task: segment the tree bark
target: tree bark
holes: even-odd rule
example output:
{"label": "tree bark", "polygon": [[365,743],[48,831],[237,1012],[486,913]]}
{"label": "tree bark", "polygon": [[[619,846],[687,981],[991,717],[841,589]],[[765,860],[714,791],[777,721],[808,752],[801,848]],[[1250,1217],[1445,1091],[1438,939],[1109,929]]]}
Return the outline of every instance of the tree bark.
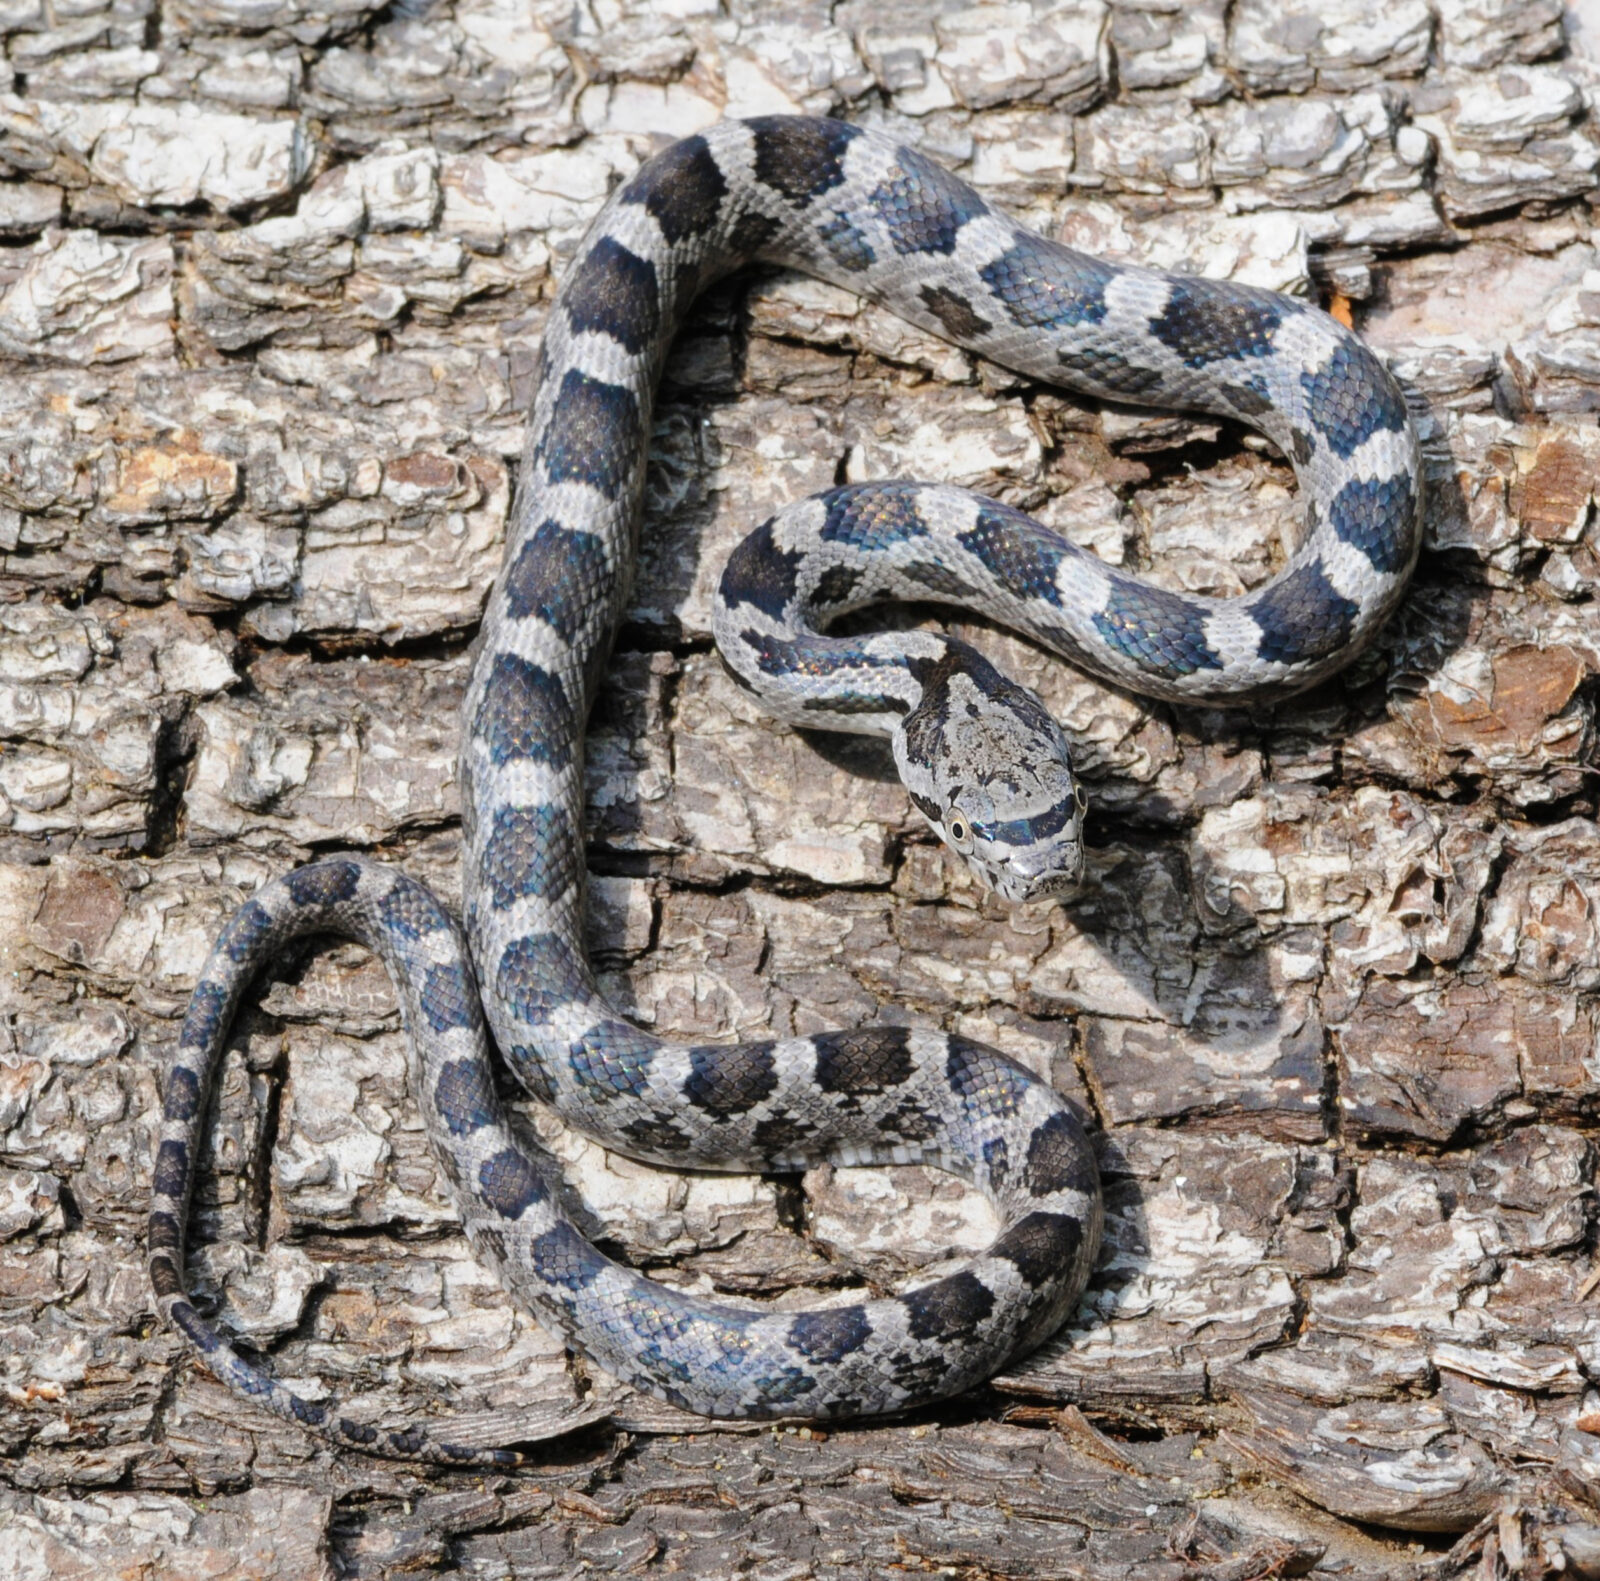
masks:
{"label": "tree bark", "polygon": [[[897,0],[394,4],[347,0],[0,0],[0,604],[0,1577],[690,1574],[772,1581],[930,1571],[970,1578],[1600,1576],[1600,1297],[1592,1297],[1600,920],[1595,721],[1600,272],[1591,239],[1600,9],[1529,0],[1041,0],[946,10]],[[1246,714],[1173,708],[1112,692],[996,630],[958,621],[1063,719],[1092,798],[1090,884],[1069,906],[1001,909],[939,851],[877,751],[775,727],[723,673],[709,641],[709,591],[732,544],[780,504],[841,480],[903,475],[981,487],[1168,587],[1238,593],[1270,577],[1297,525],[1289,469],[1224,423],[1084,404],[981,363],[834,289],[775,270],[739,276],[705,297],[672,355],[656,425],[638,588],[593,726],[590,754],[591,943],[617,1005],[657,1031],[708,1040],[905,1018],[986,1039],[1051,1076],[1097,1123],[1109,1201],[1107,1251],[1077,1320],[978,1394],[896,1421],[837,1429],[708,1427],[593,1373],[511,1303],[460,1236],[421,1133],[388,984],[355,947],[308,949],[261,989],[227,1055],[193,1228],[193,1287],[284,1378],[531,1450],[527,1472],[492,1479],[362,1459],[240,1405],[153,1316],[141,1255],[158,1079],[198,966],[223,917],[262,881],[326,849],[375,850],[459,900],[456,744],[468,646],[500,553],[533,357],[553,287],[605,193],[667,136],[774,109],[886,122],[1042,230],[1104,255],[1307,292],[1357,324],[1407,384],[1426,441],[1428,542],[1407,602],[1369,656],[1306,698]],[[793,1304],[896,1278],[989,1235],[986,1208],[927,1170],[817,1171],[800,1180],[665,1174],[608,1154],[533,1111],[599,1238],[662,1277]]]}

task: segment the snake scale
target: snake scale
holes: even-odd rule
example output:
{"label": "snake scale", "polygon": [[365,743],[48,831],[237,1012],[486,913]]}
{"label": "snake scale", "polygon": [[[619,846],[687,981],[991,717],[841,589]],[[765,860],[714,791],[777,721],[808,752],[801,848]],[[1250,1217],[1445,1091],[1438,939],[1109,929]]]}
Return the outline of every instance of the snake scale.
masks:
{"label": "snake scale", "polygon": [[[1066,893],[1081,877],[1081,800],[1060,730],[1041,704],[958,641],[924,632],[828,638],[831,620],[882,599],[942,599],[991,615],[1109,682],[1159,698],[1237,704],[1286,695],[1324,678],[1358,651],[1397,604],[1420,547],[1420,452],[1403,397],[1378,359],[1346,328],[1305,303],[1260,289],[1108,263],[1038,237],[897,138],[828,119],[773,117],[716,125],[654,156],[603,206],[562,283],[547,321],[506,559],[488,603],[463,715],[464,928],[405,874],[351,856],[319,861],[266,885],[230,919],[202,971],[166,1078],[148,1237],[149,1272],[162,1316],[190,1338],[219,1379],[287,1419],[369,1452],[459,1464],[511,1464],[512,1452],[455,1444],[433,1423],[384,1430],[290,1391],[228,1343],[185,1295],[184,1230],[208,1092],[241,993],[290,938],[324,932],[357,938],[381,954],[395,982],[410,1040],[412,1087],[471,1241],[529,1308],[603,1368],[641,1389],[708,1416],[824,1418],[882,1413],[963,1391],[1057,1327],[1075,1306],[1097,1255],[1103,1212],[1093,1149],[1072,1110],[1047,1084],[1007,1057],[956,1035],[891,1025],[726,1046],[675,1045],[617,1018],[601,997],[583,949],[583,726],[630,586],[655,388],[669,342],[699,288],[744,261],[780,262],[846,287],[999,364],[1094,397],[1232,416],[1262,431],[1296,467],[1307,519],[1302,544],[1269,584],[1224,602],[1162,590],[1119,572],[1006,506],[952,487],[892,482],[841,487],[783,510],[735,550],[719,586],[715,634],[732,674],[789,721],[888,737],[915,806],[987,886],[1014,900]],[[595,1138],[634,1157],[680,1167],[794,1171],[818,1163],[924,1162],[956,1172],[989,1194],[1002,1228],[986,1252],[903,1294],[798,1311],[735,1307],[653,1282],[599,1253],[565,1214],[554,1166],[508,1127],[488,1060],[489,1034],[526,1090]]]}

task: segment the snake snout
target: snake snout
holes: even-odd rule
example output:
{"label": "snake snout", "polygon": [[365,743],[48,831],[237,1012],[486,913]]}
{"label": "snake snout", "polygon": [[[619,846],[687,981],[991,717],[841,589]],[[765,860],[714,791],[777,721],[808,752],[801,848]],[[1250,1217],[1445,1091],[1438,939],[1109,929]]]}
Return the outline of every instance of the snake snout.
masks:
{"label": "snake snout", "polygon": [[996,886],[1007,899],[1019,904],[1043,899],[1067,897],[1077,893],[1082,883],[1084,868],[1083,847],[1075,842],[1056,846],[1048,851],[1015,856],[1008,863]]}

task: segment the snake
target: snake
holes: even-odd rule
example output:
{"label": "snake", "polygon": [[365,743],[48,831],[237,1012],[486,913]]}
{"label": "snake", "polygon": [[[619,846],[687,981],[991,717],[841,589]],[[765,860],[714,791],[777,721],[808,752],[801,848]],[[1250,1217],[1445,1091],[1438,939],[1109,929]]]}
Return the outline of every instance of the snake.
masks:
{"label": "snake", "polygon": [[[889,600],[942,601],[1002,623],[1117,688],[1182,704],[1257,705],[1302,691],[1350,662],[1396,608],[1420,551],[1423,470],[1404,392],[1353,330],[1306,301],[1249,285],[1108,262],[1041,237],[891,131],[809,116],[726,120],[660,150],[612,193],[579,245],[548,310],[503,563],[486,605],[464,703],[460,779],[464,879],[461,920],[410,875],[359,855],[326,857],[263,884],[226,922],[201,972],[165,1073],[148,1228],[148,1271],[158,1311],[230,1390],[342,1446],[445,1465],[511,1466],[516,1448],[457,1441],[446,1414],[377,1427],[338,1401],[297,1395],[197,1308],[183,1283],[185,1227],[210,1089],[240,1001],[255,975],[301,935],[331,933],[367,944],[390,971],[407,1034],[408,1077],[445,1182],[474,1250],[534,1315],[621,1383],[705,1417],[822,1420],[893,1413],[967,1391],[1057,1330],[1078,1304],[1097,1260],[1105,1212],[1093,1143],[1074,1105],[1019,1061],[953,1032],[896,1023],[727,1044],[685,1044],[642,1030],[607,1004],[586,956],[583,732],[632,583],[656,383],[688,304],[709,282],[752,260],[790,267],[848,289],[991,362],[1101,401],[1205,412],[1255,428],[1293,465],[1305,516],[1298,544],[1264,585],[1227,600],[1169,590],[1105,562],[1011,506],[953,486],[897,480],[842,485],[786,508],[750,533],[729,558],[714,601],[714,635],[731,676],[792,725],[886,737],[914,808],[980,884],[1009,902],[1060,902],[1083,882],[1084,802],[1063,732],[1042,703],[963,641],[922,629],[830,635],[840,616]],[[675,1169],[798,1171],[818,1165],[927,1164],[955,1173],[992,1201],[999,1231],[987,1248],[890,1295],[849,1290],[803,1310],[735,1303],[654,1280],[600,1252],[569,1211],[560,1171],[501,1099],[490,1048],[530,1096],[610,1149]]]}

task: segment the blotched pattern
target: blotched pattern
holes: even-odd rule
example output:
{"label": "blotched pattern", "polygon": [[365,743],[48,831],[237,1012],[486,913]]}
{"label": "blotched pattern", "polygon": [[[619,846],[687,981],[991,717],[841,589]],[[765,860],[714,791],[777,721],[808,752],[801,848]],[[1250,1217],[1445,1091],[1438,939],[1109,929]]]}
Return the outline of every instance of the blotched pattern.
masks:
{"label": "blotched pattern", "polygon": [[[933,595],[971,603],[1118,683],[1171,698],[1245,702],[1306,687],[1354,654],[1394,606],[1417,554],[1420,463],[1403,400],[1377,360],[1347,331],[1313,309],[1256,291],[1106,264],[1027,233],[938,165],[884,135],[817,119],[769,117],[689,137],[648,162],[597,217],[549,315],[514,527],[464,707],[465,936],[430,893],[399,871],[334,857],[267,885],[230,920],[203,969],[167,1076],[148,1237],[150,1278],[162,1313],[239,1394],[353,1448],[457,1464],[507,1464],[509,1451],[471,1449],[420,1423],[385,1430],[295,1395],[234,1351],[184,1295],[183,1232],[209,1087],[236,1007],[254,972],[301,933],[339,932],[371,944],[390,968],[411,1040],[422,1117],[473,1243],[535,1312],[605,1369],[672,1402],[712,1415],[832,1417],[888,1411],[962,1390],[1055,1328],[1076,1302],[1096,1258],[1103,1212],[1093,1153],[1075,1115],[1049,1085],[992,1049],[941,1032],[882,1026],[731,1046],[677,1047],[614,1017],[601,998],[583,952],[582,730],[596,676],[628,592],[656,375],[696,286],[758,252],[853,288],[1003,364],[1080,389],[1251,418],[1292,457],[1309,501],[1307,541],[1273,583],[1232,603],[1155,590],[1103,564],[1007,507],[940,485],[854,484],[791,508],[761,527],[730,561],[717,602],[717,635],[733,673],[793,719],[889,735],[915,806],[1002,894],[1050,894],[1075,874],[1081,806],[1059,729],[1038,701],[970,650],[930,632],[831,640],[811,620],[884,599]],[[665,1163],[796,1170],[818,1162],[923,1161],[958,1171],[992,1195],[1003,1226],[987,1252],[917,1291],[804,1313],[741,1310],[658,1285],[602,1256],[565,1216],[552,1162],[506,1124],[487,1056],[490,1029],[525,1087],[605,1143]]]}

